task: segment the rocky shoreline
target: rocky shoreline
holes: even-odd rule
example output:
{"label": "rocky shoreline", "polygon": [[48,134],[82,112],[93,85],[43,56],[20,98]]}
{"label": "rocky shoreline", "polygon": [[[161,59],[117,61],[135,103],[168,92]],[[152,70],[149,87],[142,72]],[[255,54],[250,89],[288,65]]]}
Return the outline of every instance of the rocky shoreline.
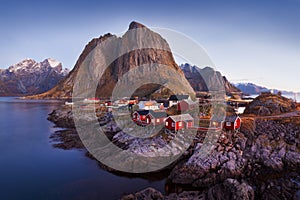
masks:
{"label": "rocky shoreline", "polygon": [[[236,134],[222,132],[217,142],[212,147],[209,154],[205,156],[202,155],[202,143],[194,143],[185,154],[185,156],[176,163],[170,167],[170,171],[166,188],[166,195],[152,188],[149,188],[136,193],[123,196],[122,199],[142,199],[146,198],[151,199],[204,199],[300,199],[300,177],[299,173],[300,169],[300,135],[299,117],[287,118],[265,118],[242,118],[243,121],[241,130]],[[77,148],[84,148],[75,129],[72,117],[72,111],[70,107],[66,107],[54,111],[50,114],[48,119],[57,125],[68,129],[56,133],[51,136],[52,140],[56,142],[53,146],[64,149]],[[134,148],[136,140],[132,139],[125,141],[121,130],[116,130],[110,137],[122,147],[126,141],[126,148]],[[106,119],[105,123],[109,123],[106,118],[102,116],[100,122]],[[197,136],[202,137],[200,132]]]}

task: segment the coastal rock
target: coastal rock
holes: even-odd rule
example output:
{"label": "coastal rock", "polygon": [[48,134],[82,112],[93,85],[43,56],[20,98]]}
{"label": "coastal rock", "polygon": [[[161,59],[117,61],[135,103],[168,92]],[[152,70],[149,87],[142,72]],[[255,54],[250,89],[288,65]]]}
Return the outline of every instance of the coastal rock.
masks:
{"label": "coastal rock", "polygon": [[50,121],[52,121],[56,126],[64,128],[75,128],[75,126],[73,118],[72,110],[70,107],[66,106],[65,106],[60,109],[53,110],[49,115],[47,119]]}
{"label": "coastal rock", "polygon": [[269,93],[267,93],[259,96],[254,99],[251,103],[247,105],[245,110],[244,113],[247,114],[254,114],[260,116],[274,115],[278,115],[284,113],[294,111],[298,105],[292,100],[282,96]]}
{"label": "coastal rock", "polygon": [[[255,179],[261,179],[258,177],[269,177],[273,174],[278,174],[278,178],[288,170],[291,172],[299,172],[299,162],[300,158],[299,143],[299,138],[300,128],[298,125],[298,118],[288,119],[258,120],[245,119],[245,123],[241,128],[241,132],[232,135],[230,140],[226,133],[221,134],[220,138],[224,138],[213,145],[211,151],[208,155],[204,156],[201,150],[202,145],[196,145],[193,155],[186,161],[188,162],[175,166],[168,178],[175,184],[188,184],[194,187],[211,187],[219,182],[225,182],[229,179],[238,179],[247,180],[259,188],[261,184]],[[294,186],[286,189],[290,192],[284,195],[294,194],[298,187]],[[290,141],[292,135],[293,141]],[[259,191],[257,195],[261,195]],[[275,195],[270,193],[270,196]],[[276,178],[273,182],[277,180]]]}
{"label": "coastal rock", "polygon": [[208,190],[207,195],[207,199],[211,199],[211,200],[215,199],[230,200],[241,200],[239,199],[248,200],[254,200],[254,191],[252,187],[248,184],[245,182],[240,183],[240,182],[234,179],[226,179],[222,184],[218,184]]}
{"label": "coastal rock", "polygon": [[164,198],[164,197],[161,192],[158,191],[152,188],[147,188],[139,192],[132,194],[126,195],[121,198],[121,200],[141,200],[143,199],[148,200],[152,200],[154,199],[159,200],[163,200]]}
{"label": "coastal rock", "polygon": [[[211,151],[205,156],[203,156],[203,152],[200,145],[196,146],[195,150],[193,154],[189,159],[187,163],[182,166],[176,166],[171,173],[169,177],[174,183],[190,184],[195,187],[201,187],[210,186],[219,181],[223,181],[230,177],[237,177],[241,175],[246,164],[246,160],[241,156],[241,146],[245,146],[246,138],[241,135],[237,135],[233,137],[229,134],[223,133],[222,137]],[[242,145],[233,146],[232,144],[238,139]],[[225,149],[225,151],[218,151],[218,146],[223,146]],[[226,149],[228,143],[231,147]],[[222,143],[226,140],[226,144]]]}
{"label": "coastal rock", "polygon": [[184,191],[180,193],[174,193],[163,195],[158,191],[152,188],[148,188],[133,194],[125,195],[120,199],[122,200],[151,199],[156,199],[173,200],[177,199],[186,200],[198,199],[199,200],[241,200],[254,200],[254,190],[250,185],[245,182],[240,183],[240,182],[234,179],[226,179],[223,183],[217,184],[208,190],[196,191]]}

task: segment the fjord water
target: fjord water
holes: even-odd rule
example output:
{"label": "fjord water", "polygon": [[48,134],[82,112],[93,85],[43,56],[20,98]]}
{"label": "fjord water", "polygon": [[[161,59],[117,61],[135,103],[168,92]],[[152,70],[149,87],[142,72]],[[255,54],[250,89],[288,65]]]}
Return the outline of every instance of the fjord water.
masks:
{"label": "fjord water", "polygon": [[18,100],[10,97],[1,97],[0,100],[0,188],[0,199],[101,199],[118,199],[123,194],[138,191],[147,187],[153,187],[162,191],[164,187],[165,180],[151,181],[140,178],[131,178],[118,176],[110,173],[102,169],[98,166],[97,162],[86,157],[83,150],[64,150],[53,148],[49,136],[57,130],[57,128],[53,128],[54,124],[46,120],[48,114],[54,109],[59,106],[59,102],[31,101]]}

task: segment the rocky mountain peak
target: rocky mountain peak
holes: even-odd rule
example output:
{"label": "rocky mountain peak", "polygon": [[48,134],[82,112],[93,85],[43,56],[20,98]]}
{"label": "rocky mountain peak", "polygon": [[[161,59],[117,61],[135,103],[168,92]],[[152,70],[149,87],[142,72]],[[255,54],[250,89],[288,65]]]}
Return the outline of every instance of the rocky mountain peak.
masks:
{"label": "rocky mountain peak", "polygon": [[226,94],[229,94],[239,92],[241,91],[238,89],[227,80],[225,76],[222,76],[220,72],[215,70],[209,66],[202,68],[185,63],[185,64],[180,65],[180,67],[184,73],[185,76],[188,81],[195,91],[196,92],[209,92],[209,90],[225,90]]}
{"label": "rocky mountain peak", "polygon": [[60,65],[63,65],[58,61],[57,60],[50,58],[48,58],[41,62],[43,64],[47,64],[51,67],[54,68]]}
{"label": "rocky mountain peak", "polygon": [[35,60],[27,58],[9,67],[8,70],[10,72],[14,72],[21,71],[27,69],[32,68],[38,64]]}
{"label": "rocky mountain peak", "polygon": [[142,24],[135,21],[132,21],[129,26],[129,30],[134,29],[141,28],[145,28],[147,27]]}
{"label": "rocky mountain peak", "polygon": [[[158,34],[148,29],[141,31],[138,29],[146,27],[138,22],[130,22],[129,29],[123,36],[118,37],[109,33],[97,38],[92,39],[85,47],[78,59],[73,69],[66,78],[51,90],[43,94],[28,98],[54,98],[56,99],[71,98],[73,94],[73,87],[76,80],[82,80],[81,88],[79,93],[82,95],[102,97],[110,97],[115,86],[121,79],[130,85],[130,83],[136,83],[137,80],[144,81],[145,77],[149,77],[149,74],[157,73],[160,71],[159,76],[154,77],[164,84],[173,84],[172,87],[177,89],[178,94],[189,91],[193,92],[193,90],[188,82],[183,75],[182,71],[175,62],[171,51],[167,41]],[[134,94],[138,96],[145,96],[149,95],[154,91],[159,90],[162,85],[156,84],[149,84],[144,87]],[[170,71],[161,69],[161,65],[170,67],[173,73],[177,72],[178,77],[171,81],[167,81],[167,78],[170,77]],[[87,82],[86,80],[97,82],[98,87],[95,94],[87,94],[90,90],[92,82]],[[134,76],[124,78],[128,71],[133,72]],[[83,74],[86,76],[78,79],[79,74]],[[142,48],[146,45],[152,48]],[[97,57],[93,57],[94,54],[101,55]]]}

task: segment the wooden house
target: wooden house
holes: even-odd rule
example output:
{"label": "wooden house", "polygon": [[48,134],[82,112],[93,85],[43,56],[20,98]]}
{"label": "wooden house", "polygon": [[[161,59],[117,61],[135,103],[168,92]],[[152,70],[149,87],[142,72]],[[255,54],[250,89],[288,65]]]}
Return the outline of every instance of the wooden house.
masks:
{"label": "wooden house", "polygon": [[169,107],[174,106],[172,105],[177,105],[179,101],[186,100],[190,98],[189,95],[171,95],[169,98]]}
{"label": "wooden house", "polygon": [[200,105],[195,102],[189,99],[187,99],[180,101],[177,105],[177,110],[180,111],[184,111],[196,109],[198,108],[196,107]]}
{"label": "wooden house", "polygon": [[135,111],[132,116],[132,119],[135,123],[144,125],[148,125],[152,123],[154,125],[156,125],[163,124],[165,119],[167,116],[166,112],[157,111],[149,110],[137,110],[139,111]]}
{"label": "wooden house", "polygon": [[233,131],[238,130],[241,126],[241,118],[237,115],[233,115],[229,116],[226,116],[225,121],[224,119],[223,129]]}
{"label": "wooden house", "polygon": [[169,116],[165,121],[165,127],[170,130],[173,131],[177,131],[183,129],[188,129],[193,127],[194,125],[194,118],[189,114],[183,114],[179,115]]}
{"label": "wooden house", "polygon": [[146,123],[147,117],[146,117],[149,112],[149,110],[138,110],[134,112],[132,116],[132,120],[136,122],[142,122]]}
{"label": "wooden house", "polygon": [[238,115],[234,115],[226,116],[227,117],[221,116],[213,115],[211,119],[211,125],[212,127],[221,128],[225,130],[226,131],[233,131],[238,130],[241,126],[241,119]]}
{"label": "wooden house", "polygon": [[146,116],[146,120],[147,124],[148,124],[152,123],[154,126],[157,125],[164,124],[164,122],[167,116],[166,112],[156,111],[154,111],[150,110],[148,114]]}

